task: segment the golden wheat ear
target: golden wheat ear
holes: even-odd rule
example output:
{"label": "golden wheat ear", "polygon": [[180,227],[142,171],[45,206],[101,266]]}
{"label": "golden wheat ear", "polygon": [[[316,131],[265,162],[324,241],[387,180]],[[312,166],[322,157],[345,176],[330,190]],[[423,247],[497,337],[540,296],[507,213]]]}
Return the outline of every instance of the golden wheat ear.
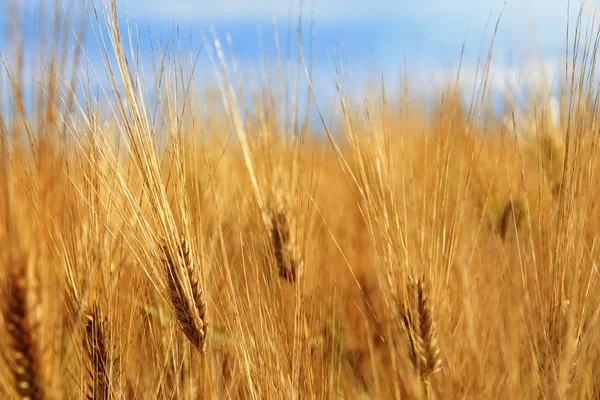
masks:
{"label": "golden wheat ear", "polygon": [[509,200],[505,206],[502,213],[500,220],[500,226],[498,232],[499,235],[502,240],[506,239],[508,234],[510,231],[510,227],[514,225],[515,229],[518,230],[522,222],[524,215],[524,210],[523,206],[519,200],[513,201]]}
{"label": "golden wheat ear", "polygon": [[3,290],[2,304],[1,309],[7,332],[5,360],[11,368],[13,376],[14,391],[23,399],[29,399],[33,400],[45,398],[45,393],[42,374],[40,366],[40,349],[38,339],[40,335],[38,331],[40,325],[34,312],[37,305],[37,299],[33,290],[31,279],[28,273],[28,265],[26,259],[18,259],[11,265],[6,265],[6,281]]}
{"label": "golden wheat ear", "polygon": [[437,339],[437,327],[433,313],[433,307],[430,300],[428,290],[425,285],[424,278],[419,278],[416,283],[418,313],[419,317],[418,323],[419,327],[418,332],[418,338],[420,354],[422,362],[421,367],[421,373],[424,377],[428,377],[441,371],[442,364],[439,347]]}
{"label": "golden wheat ear", "polygon": [[108,353],[107,344],[107,337],[106,320],[98,304],[93,304],[85,311],[85,322],[84,343],[89,363],[88,368],[87,399],[93,399],[104,400],[109,398],[110,382],[108,369],[111,364]]}
{"label": "golden wheat ear", "polygon": [[200,287],[198,273],[194,265],[188,240],[182,237],[174,255],[167,245],[161,245],[163,256],[162,260],[165,271],[170,300],[178,322],[181,328],[188,339],[203,355],[206,351],[207,331],[209,323],[206,311],[206,304],[203,291]]}
{"label": "golden wheat ear", "polygon": [[279,276],[283,279],[290,283],[295,283],[302,272],[303,266],[303,261],[294,242],[291,240],[288,219],[284,212],[271,211],[269,214],[268,227],[270,229],[271,241],[273,249],[273,254],[276,264]]}
{"label": "golden wheat ear", "polygon": [[433,309],[424,277],[410,278],[407,287],[407,294],[405,302],[399,305],[403,328],[405,329],[409,341],[410,349],[410,358],[417,372],[420,376],[425,390],[427,399],[431,398],[430,380],[431,376],[441,371],[442,365],[441,354],[437,339],[437,327],[434,316]]}

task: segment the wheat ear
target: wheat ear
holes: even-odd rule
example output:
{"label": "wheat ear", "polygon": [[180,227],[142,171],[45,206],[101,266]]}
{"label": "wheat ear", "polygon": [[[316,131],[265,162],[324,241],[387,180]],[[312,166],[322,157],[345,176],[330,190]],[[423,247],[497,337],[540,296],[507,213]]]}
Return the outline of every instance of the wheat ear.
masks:
{"label": "wheat ear", "polygon": [[13,373],[13,380],[15,387],[15,392],[23,399],[39,400],[45,398],[45,392],[43,388],[40,364],[40,350],[38,341],[39,335],[39,324],[33,312],[36,306],[32,291],[30,279],[27,275],[27,265],[25,260],[20,260],[14,265],[8,267],[4,299],[2,306],[2,312],[8,335],[6,339],[9,351],[6,356]]}
{"label": "wheat ear", "polygon": [[84,314],[85,322],[84,343],[89,362],[88,371],[88,388],[87,398],[97,400],[105,400],[109,399],[110,380],[109,377],[109,359],[107,345],[107,340],[106,319],[103,315],[100,307],[96,304],[92,304]]}
{"label": "wheat ear", "polygon": [[437,326],[434,318],[432,305],[429,297],[429,293],[425,285],[424,279],[422,278],[416,282],[417,292],[419,319],[419,328],[418,337],[420,354],[422,363],[421,366],[421,376],[429,377],[441,371],[441,362],[440,351],[437,339]]}
{"label": "wheat ear", "polygon": [[270,223],[271,239],[273,247],[273,253],[277,266],[279,276],[290,283],[296,282],[298,275],[298,263],[295,256],[294,246],[290,240],[290,236],[288,220],[284,212],[271,212]]}
{"label": "wheat ear", "polygon": [[163,263],[165,271],[170,300],[174,309],[177,320],[185,335],[201,354],[205,354],[208,323],[208,319],[206,313],[206,304],[203,292],[200,286],[197,271],[194,266],[188,241],[182,237],[177,250],[177,254],[178,262],[172,254],[167,245],[162,245],[163,257]]}
{"label": "wheat ear", "polygon": [[420,376],[423,383],[427,399],[431,399],[430,377],[435,374],[441,371],[441,355],[437,339],[437,326],[434,319],[433,310],[427,287],[426,288],[424,277],[409,280],[407,291],[407,298],[400,310],[403,325],[407,333],[411,351],[410,356],[416,370]]}

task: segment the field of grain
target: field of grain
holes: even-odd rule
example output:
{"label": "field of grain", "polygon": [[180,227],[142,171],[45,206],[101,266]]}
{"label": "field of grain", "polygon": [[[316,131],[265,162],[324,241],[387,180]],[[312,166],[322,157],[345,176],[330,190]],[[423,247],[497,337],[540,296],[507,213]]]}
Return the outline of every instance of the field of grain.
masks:
{"label": "field of grain", "polygon": [[[594,71],[600,32],[581,23],[568,29],[558,122],[548,118],[544,98],[530,101],[525,129],[487,112],[485,52],[479,82],[469,102],[451,85],[427,111],[407,95],[382,88],[365,102],[356,99],[343,77],[337,75],[341,120],[328,124],[327,106],[313,91],[308,50],[293,73],[307,90],[314,114],[306,119],[297,103],[280,98],[281,88],[271,80],[251,81],[217,47],[211,48],[219,81],[205,94],[195,92],[193,57],[168,48],[156,49],[152,70],[139,70],[132,32],[121,30],[114,1],[88,8],[83,24],[95,24],[99,36],[86,39],[102,48],[104,69],[91,70],[85,52],[78,48],[78,20],[59,10],[38,33],[52,38],[31,69],[21,42],[25,37],[17,23],[8,28],[14,45],[1,54],[0,107],[0,398],[31,399],[598,399],[600,395],[600,293],[598,264],[600,260],[599,143],[599,88]],[[101,75],[102,90],[89,83]],[[18,1],[5,12],[19,14]]]}

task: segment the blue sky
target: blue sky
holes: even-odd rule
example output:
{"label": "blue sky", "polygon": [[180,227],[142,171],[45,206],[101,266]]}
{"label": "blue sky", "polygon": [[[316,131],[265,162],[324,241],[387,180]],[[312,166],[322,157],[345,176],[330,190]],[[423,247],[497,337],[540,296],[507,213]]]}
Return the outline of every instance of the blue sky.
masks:
{"label": "blue sky", "polygon": [[[413,1],[371,0],[367,1],[347,0],[304,0],[303,13],[306,20],[313,14],[316,22],[317,42],[321,62],[328,62],[323,57],[323,50],[332,50],[335,39],[347,43],[346,51],[350,61],[358,63],[373,59],[380,63],[380,68],[402,64],[405,55],[409,61],[429,63],[431,67],[455,63],[460,53],[462,43],[466,37],[468,60],[473,63],[489,16],[493,24],[504,8],[496,49],[503,57],[527,58],[534,47],[542,51],[546,57],[556,56],[564,49],[566,24],[567,0],[478,0],[474,1],[458,0],[452,1],[432,0],[420,2]],[[198,32],[214,26],[231,34],[235,43],[244,48],[248,46],[251,59],[256,55],[256,26],[264,32],[272,31],[271,19],[275,16],[284,30],[291,12],[294,24],[299,8],[298,1],[268,0],[250,0],[243,2],[234,0],[206,1],[184,0],[130,0],[121,3],[140,25],[149,25],[157,29],[170,26],[173,20]],[[581,3],[571,1],[571,13],[575,16]],[[591,12],[596,4],[592,0],[585,9]]]}
{"label": "blue sky", "polygon": [[[414,1],[410,0],[303,0],[305,52],[308,52],[311,15],[315,23],[315,82],[318,90],[324,94],[333,90],[331,70],[340,59],[336,47],[351,69],[355,84],[360,88],[370,79],[378,81],[383,77],[395,87],[406,66],[413,90],[431,92],[455,76],[462,45],[466,45],[463,66],[464,86],[471,87],[482,40],[484,55],[488,49],[494,25],[503,10],[494,52],[492,68],[492,88],[499,90],[507,86],[538,85],[541,80],[540,66],[544,67],[550,79],[556,75],[565,52],[568,0],[453,0]],[[227,52],[246,67],[258,68],[260,59],[267,54],[274,56],[274,34],[278,34],[285,55],[290,17],[292,32],[292,60],[295,55],[295,32],[300,2],[279,0],[116,0],[119,6],[140,29],[142,50],[149,48],[148,27],[154,39],[170,37],[174,23],[178,25],[184,42],[190,37],[198,48],[213,31],[223,43],[227,35],[231,36],[232,50]],[[214,79],[208,57],[211,45],[210,41],[200,54],[199,81]],[[585,16],[591,15],[600,0],[586,1]],[[571,21],[575,20],[581,1],[571,0]],[[88,51],[93,62],[97,62],[94,43],[88,43]],[[6,40],[0,32],[0,51],[6,50]],[[273,18],[277,19],[278,31],[274,33]],[[0,0],[0,6],[3,10],[7,0]],[[34,0],[19,0],[26,4],[33,4]]]}

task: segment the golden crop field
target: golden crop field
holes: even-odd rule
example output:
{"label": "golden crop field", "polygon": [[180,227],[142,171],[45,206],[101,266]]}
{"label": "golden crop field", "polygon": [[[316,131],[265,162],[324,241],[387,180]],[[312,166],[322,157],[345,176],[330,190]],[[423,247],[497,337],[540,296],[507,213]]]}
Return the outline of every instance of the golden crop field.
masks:
{"label": "golden crop field", "polygon": [[[335,73],[341,119],[328,123],[328,105],[314,92],[308,50],[302,51],[294,74],[308,90],[316,124],[299,111],[302,105],[280,99],[281,87],[263,72],[260,80],[253,81],[216,47],[214,68],[221,79],[204,92],[195,91],[194,58],[177,52],[176,46],[156,48],[150,70],[136,64],[136,34],[123,29],[115,1],[94,4],[80,20],[59,7],[38,34],[50,38],[30,69],[18,16],[10,29],[12,44],[0,57],[0,398],[24,399],[598,399],[600,395],[600,262],[599,87],[594,72],[600,30],[586,29],[584,21],[568,28],[558,122],[547,117],[547,98],[533,98],[523,110],[528,122],[522,130],[488,112],[486,51],[482,56],[481,74],[469,103],[453,85],[437,95],[434,108],[426,108],[408,94],[382,86],[363,103]],[[79,39],[80,22],[94,25],[97,36],[86,39],[100,48],[103,67],[94,70]],[[18,1],[5,11],[19,14]],[[296,90],[291,78],[282,84]]]}

